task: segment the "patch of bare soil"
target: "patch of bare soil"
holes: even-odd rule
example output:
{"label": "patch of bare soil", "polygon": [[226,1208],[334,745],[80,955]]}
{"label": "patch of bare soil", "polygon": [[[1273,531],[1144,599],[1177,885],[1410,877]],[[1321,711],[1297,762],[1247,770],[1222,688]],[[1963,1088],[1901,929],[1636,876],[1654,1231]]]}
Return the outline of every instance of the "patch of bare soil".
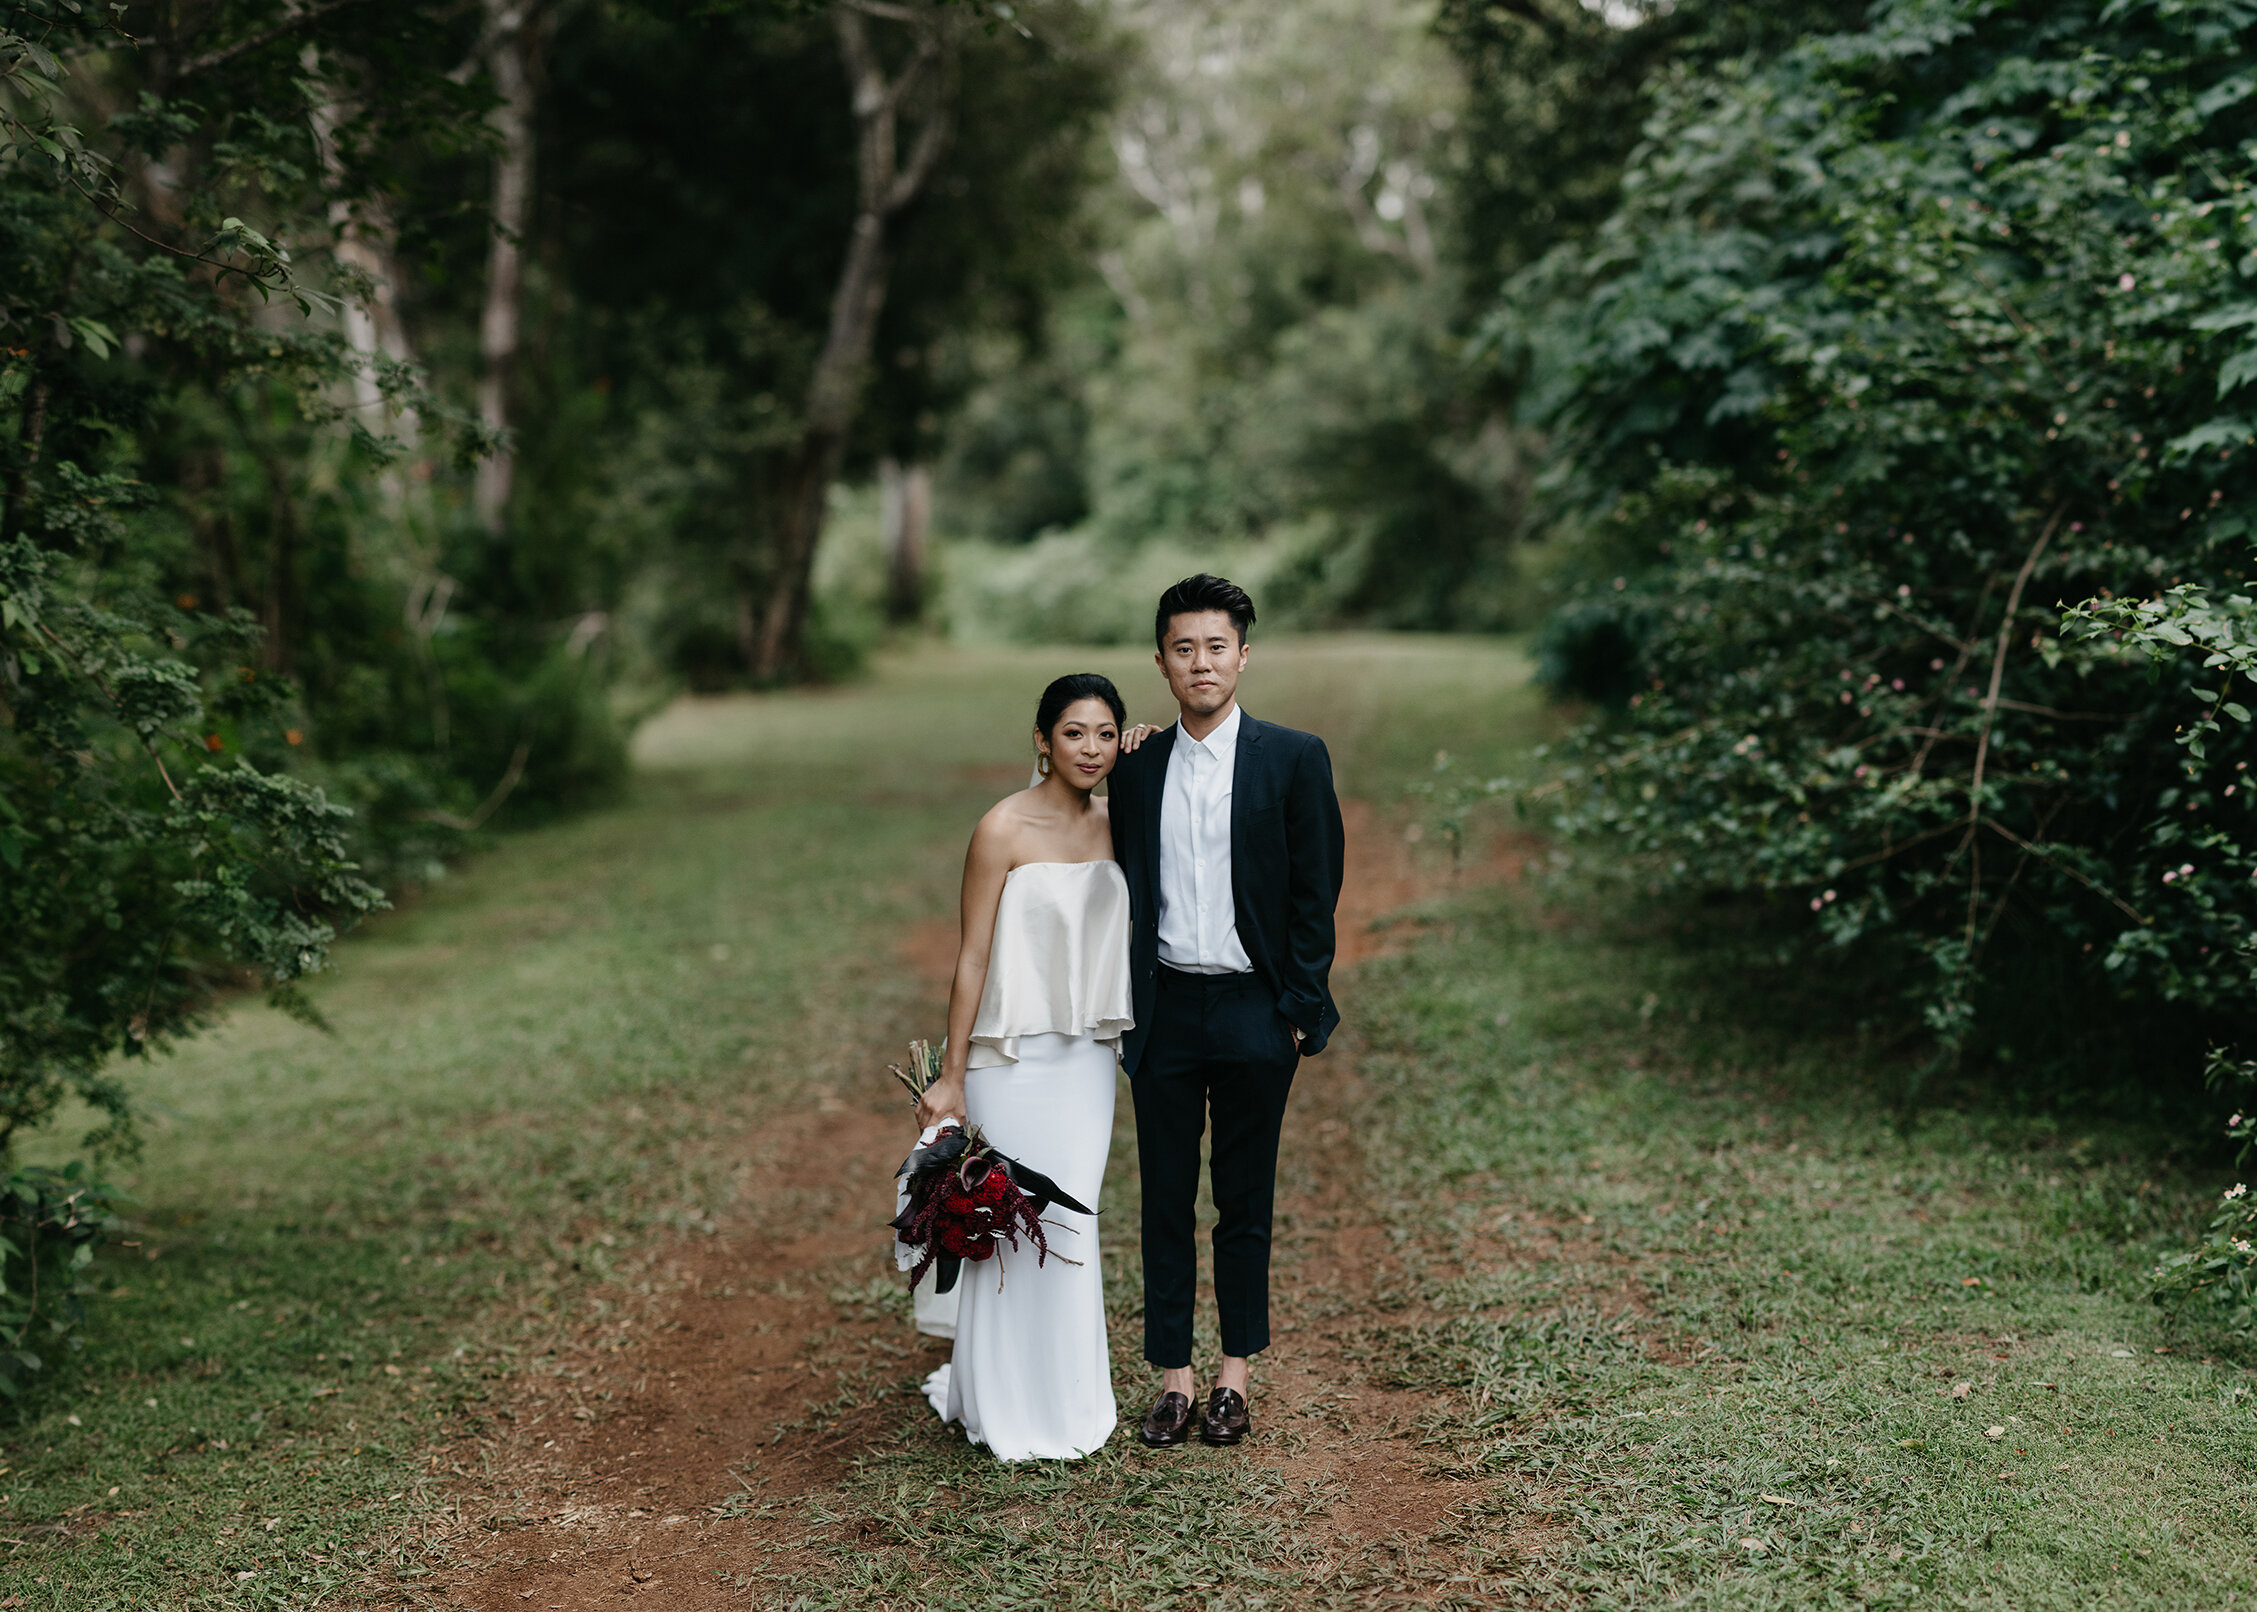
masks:
{"label": "patch of bare soil", "polygon": [[[777,1545],[803,1528],[795,1501],[833,1487],[853,1458],[886,1438],[900,1405],[867,1379],[876,1361],[891,1381],[945,1359],[947,1344],[908,1333],[895,1312],[858,1301],[907,1135],[900,1107],[874,1081],[866,1103],[823,1096],[811,1111],[776,1116],[738,1146],[752,1189],[717,1235],[678,1244],[648,1281],[603,1295],[602,1311],[543,1369],[517,1378],[487,1425],[441,1458],[454,1477],[452,1502],[425,1537],[437,1569],[416,1595],[424,1603],[494,1612],[573,1612],[631,1604],[690,1612],[743,1606],[737,1576],[778,1567]],[[1429,1539],[1475,1488],[1438,1472],[1414,1442],[1425,1396],[1371,1385],[1347,1353],[1352,1334],[1370,1323],[1371,1298],[1404,1278],[1384,1228],[1360,1194],[1366,1174],[1355,1131],[1363,1096],[1347,1047],[1309,1065],[1288,1118],[1281,1177],[1275,1344],[1256,1373],[1257,1438],[1237,1452],[1175,1452],[1167,1458],[1251,1459],[1273,1465],[1320,1508],[1305,1526],[1320,1544]],[[1399,826],[1358,800],[1345,803],[1349,867],[1340,911],[1341,963],[1348,966],[1401,942],[1399,915],[1462,881],[1515,877],[1526,847],[1509,841],[1473,867],[1432,866]],[[908,934],[901,961],[942,991],[953,964],[956,926],[947,921]],[[1123,1416],[1137,1418],[1155,1384],[1123,1384]],[[1353,1018],[1353,976],[1338,982]]]}

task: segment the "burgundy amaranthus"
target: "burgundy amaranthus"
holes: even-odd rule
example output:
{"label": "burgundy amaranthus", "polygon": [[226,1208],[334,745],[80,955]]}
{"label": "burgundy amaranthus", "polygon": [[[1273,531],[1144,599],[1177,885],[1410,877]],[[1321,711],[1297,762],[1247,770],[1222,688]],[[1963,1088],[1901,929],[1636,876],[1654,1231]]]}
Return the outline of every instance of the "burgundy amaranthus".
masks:
{"label": "burgundy amaranthus", "polygon": [[913,1288],[936,1263],[941,1267],[935,1292],[950,1292],[965,1261],[979,1262],[992,1257],[999,1241],[1016,1251],[1022,1235],[1037,1249],[1038,1267],[1050,1257],[1042,1215],[1053,1203],[1080,1214],[1093,1213],[1048,1177],[994,1150],[977,1127],[950,1125],[910,1155],[898,1173],[906,1179],[906,1207],[891,1223],[900,1242],[922,1252],[908,1284]]}

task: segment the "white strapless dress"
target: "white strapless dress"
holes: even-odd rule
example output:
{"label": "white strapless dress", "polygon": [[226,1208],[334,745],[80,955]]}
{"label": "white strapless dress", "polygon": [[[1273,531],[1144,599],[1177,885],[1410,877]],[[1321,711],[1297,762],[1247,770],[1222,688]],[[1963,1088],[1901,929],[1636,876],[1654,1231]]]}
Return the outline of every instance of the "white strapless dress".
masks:
{"label": "white strapless dress", "polygon": [[[1022,864],[1007,876],[997,915],[987,983],[970,1041],[966,1087],[967,1115],[1003,1153],[1049,1175],[1080,1202],[1098,1208],[1113,1121],[1119,1037],[1131,1026],[1128,891],[1116,862]],[[938,1413],[1003,1460],[1080,1458],[1103,1446],[1116,1427],[1096,1219],[1054,1206],[1046,1217],[1052,1257],[1038,1266],[1035,1248],[1026,1244],[960,1270],[952,1360],[928,1377],[924,1391]]]}

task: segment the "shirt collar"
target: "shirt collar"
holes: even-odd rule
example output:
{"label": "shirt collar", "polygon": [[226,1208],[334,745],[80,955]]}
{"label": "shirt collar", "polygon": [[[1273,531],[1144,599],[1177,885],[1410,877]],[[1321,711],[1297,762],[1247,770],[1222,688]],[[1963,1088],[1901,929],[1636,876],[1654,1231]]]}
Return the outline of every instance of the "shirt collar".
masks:
{"label": "shirt collar", "polygon": [[1203,749],[1218,759],[1231,752],[1236,742],[1243,710],[1234,703],[1229,715],[1203,739],[1194,739],[1182,727],[1179,719],[1179,738]]}

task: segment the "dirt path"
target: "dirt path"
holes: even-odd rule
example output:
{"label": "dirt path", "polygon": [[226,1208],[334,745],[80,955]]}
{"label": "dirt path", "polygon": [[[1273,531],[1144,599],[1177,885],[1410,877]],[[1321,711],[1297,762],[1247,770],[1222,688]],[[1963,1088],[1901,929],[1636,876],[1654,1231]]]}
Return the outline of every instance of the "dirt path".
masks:
{"label": "dirt path", "polygon": [[[480,1436],[443,1453],[442,1469],[454,1473],[453,1503],[426,1537],[435,1571],[419,1597],[446,1607],[572,1612],[622,1603],[686,1611],[744,1607],[739,1577],[776,1570],[778,1543],[805,1531],[797,1501],[833,1487],[856,1455],[881,1443],[899,1423],[901,1378],[945,1360],[947,1344],[910,1333],[895,1311],[872,1302],[874,1222],[907,1139],[899,1106],[875,1077],[850,1100],[829,1096],[746,1137],[736,1151],[751,1181],[796,1183],[789,1191],[745,1192],[719,1235],[679,1245],[645,1293],[614,1292],[612,1311],[558,1353],[549,1371],[519,1378]],[[1247,1453],[1338,1498],[1306,1526],[1344,1540],[1427,1535],[1469,1487],[1431,1474],[1410,1437],[1424,1408],[1421,1396],[1369,1387],[1345,1353],[1359,1301],[1387,1282],[1394,1265],[1385,1234],[1356,1191],[1364,1175],[1354,1129],[1361,1096],[1350,1045],[1341,1046],[1297,1092],[1286,1126],[1277,1254],[1277,1341],[1256,1378],[1260,1434]],[[1412,932],[1388,920],[1447,885],[1447,870],[1423,867],[1402,834],[1362,802],[1348,802],[1349,872],[1341,910],[1342,994],[1354,1018],[1354,964]],[[912,934],[902,957],[942,994],[954,950],[952,923]],[[1515,877],[1519,848],[1508,846],[1469,877]],[[1124,1415],[1141,1414],[1148,1384],[1121,1383]],[[887,1053],[871,1048],[873,1076]]]}

